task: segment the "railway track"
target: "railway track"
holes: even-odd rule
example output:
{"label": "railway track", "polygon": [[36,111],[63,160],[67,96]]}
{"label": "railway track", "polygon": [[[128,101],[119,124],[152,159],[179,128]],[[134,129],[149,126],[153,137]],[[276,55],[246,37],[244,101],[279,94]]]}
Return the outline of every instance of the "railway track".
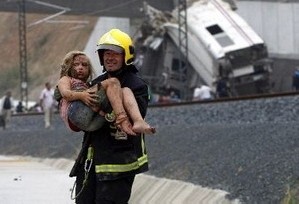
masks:
{"label": "railway track", "polygon": [[196,101],[175,102],[160,103],[154,104],[150,104],[149,107],[164,107],[171,106],[186,105],[199,104],[204,103],[202,104],[209,103],[217,103],[234,101],[251,100],[267,98],[271,98],[284,97],[299,95],[299,92],[297,91],[294,91],[290,92],[273,93],[265,94],[259,94],[243,96],[226,98],[219,98],[210,100]]}
{"label": "railway track", "polygon": [[[201,104],[212,103],[210,104],[216,103],[229,102],[233,101],[252,100],[266,98],[272,98],[283,97],[299,95],[299,92],[297,91],[293,91],[289,92],[274,93],[264,94],[259,94],[236,97],[226,98],[221,98],[209,100],[199,101],[193,101],[175,102],[159,103],[155,104],[151,104],[149,105],[150,109],[152,106],[153,108],[158,107],[162,107],[179,106],[184,105]],[[17,116],[36,115],[41,115],[44,113],[33,112],[29,112],[27,113],[18,113],[13,115],[13,116]],[[54,114],[58,114],[57,110]]]}

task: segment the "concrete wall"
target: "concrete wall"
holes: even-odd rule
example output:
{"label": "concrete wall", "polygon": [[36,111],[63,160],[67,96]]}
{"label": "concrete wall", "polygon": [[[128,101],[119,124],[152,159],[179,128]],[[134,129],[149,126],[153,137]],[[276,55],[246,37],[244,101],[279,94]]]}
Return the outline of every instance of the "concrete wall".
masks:
{"label": "concrete wall", "polygon": [[291,58],[295,59],[299,57],[299,2],[289,1],[253,1],[246,0],[242,1],[237,1],[238,8],[237,13],[244,18],[255,31],[264,39],[268,46],[269,52],[272,56],[276,56],[282,58]]}

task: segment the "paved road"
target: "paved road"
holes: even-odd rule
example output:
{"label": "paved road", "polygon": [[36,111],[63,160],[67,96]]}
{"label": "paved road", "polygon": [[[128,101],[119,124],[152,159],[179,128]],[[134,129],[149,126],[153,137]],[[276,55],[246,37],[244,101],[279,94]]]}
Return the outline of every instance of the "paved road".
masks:
{"label": "paved road", "polygon": [[[70,199],[71,190],[74,180],[68,177],[68,172],[72,162],[71,160],[61,159],[40,159],[28,157],[14,156],[15,157],[0,156],[0,204],[14,204],[18,203],[27,204],[74,204],[74,201]],[[129,204],[165,204],[169,203],[176,204],[208,204],[238,204],[238,200],[231,201],[226,198],[227,192],[219,190],[205,188],[189,183],[166,179],[142,174],[137,176],[133,188]]]}
{"label": "paved road", "polygon": [[18,203],[27,204],[71,204],[75,203],[70,198],[70,190],[73,184],[73,180],[68,177],[68,172],[64,170],[60,170],[45,164],[33,161],[20,157],[8,157],[0,156],[0,204],[14,204]]}

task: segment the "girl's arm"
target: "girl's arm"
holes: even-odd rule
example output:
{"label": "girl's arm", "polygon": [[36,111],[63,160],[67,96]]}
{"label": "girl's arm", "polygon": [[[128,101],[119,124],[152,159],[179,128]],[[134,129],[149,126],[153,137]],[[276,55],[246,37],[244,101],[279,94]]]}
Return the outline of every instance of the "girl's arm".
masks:
{"label": "girl's arm", "polygon": [[79,91],[71,90],[71,80],[69,77],[65,76],[64,76],[58,80],[58,88],[61,94],[64,99],[70,102],[71,101],[80,100],[84,103],[89,106],[92,106],[96,101],[94,98],[97,96],[93,93],[87,91]]}

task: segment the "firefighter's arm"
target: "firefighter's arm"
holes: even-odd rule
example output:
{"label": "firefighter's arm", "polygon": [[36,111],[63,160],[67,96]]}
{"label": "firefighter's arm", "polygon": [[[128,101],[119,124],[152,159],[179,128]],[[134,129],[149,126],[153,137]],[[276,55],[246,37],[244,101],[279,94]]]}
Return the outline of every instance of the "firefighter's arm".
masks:
{"label": "firefighter's arm", "polygon": [[145,85],[133,90],[132,90],[136,99],[136,100],[138,104],[139,109],[142,116],[143,117],[145,117],[147,110],[149,99],[149,90],[147,85]]}

